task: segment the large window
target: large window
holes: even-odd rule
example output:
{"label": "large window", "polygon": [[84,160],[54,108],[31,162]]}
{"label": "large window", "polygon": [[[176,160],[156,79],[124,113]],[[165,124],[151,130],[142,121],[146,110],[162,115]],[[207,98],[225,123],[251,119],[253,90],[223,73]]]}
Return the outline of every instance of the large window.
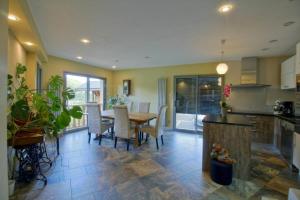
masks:
{"label": "large window", "polygon": [[[84,75],[69,73],[65,73],[65,79],[66,87],[68,87],[74,90],[75,94],[75,98],[67,102],[67,106],[71,107],[75,105],[77,105],[81,106],[84,112],[85,113],[86,113],[85,109],[87,108],[85,107],[86,103],[88,103],[92,102],[100,104],[102,111],[105,107],[106,91],[106,79],[104,78],[88,76],[89,75]],[[80,119],[72,119],[72,120],[67,130],[72,130],[80,128],[83,128],[87,126],[87,116],[85,115]]]}
{"label": "large window", "polygon": [[100,78],[83,75],[69,73],[65,73],[66,85],[68,87],[69,87],[75,91],[75,98],[67,102],[68,106],[79,105],[84,105],[89,102],[93,102],[101,104],[101,108],[104,109],[105,107],[105,80],[104,78]]}

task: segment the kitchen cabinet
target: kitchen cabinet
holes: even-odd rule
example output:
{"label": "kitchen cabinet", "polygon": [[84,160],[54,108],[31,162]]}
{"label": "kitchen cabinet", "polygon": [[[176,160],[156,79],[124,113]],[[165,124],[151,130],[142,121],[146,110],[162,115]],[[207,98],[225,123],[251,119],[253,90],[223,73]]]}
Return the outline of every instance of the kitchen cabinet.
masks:
{"label": "kitchen cabinet", "polygon": [[293,165],[295,165],[299,170],[300,168],[300,133],[298,133],[294,132],[294,139],[293,144],[294,142],[293,148],[294,146],[293,151]]}
{"label": "kitchen cabinet", "polygon": [[284,61],[281,65],[281,89],[295,89],[296,87],[296,75],[295,68],[296,60],[296,56],[292,56],[292,57]]}
{"label": "kitchen cabinet", "polygon": [[274,118],[273,116],[255,115],[247,115],[246,117],[248,118],[250,122],[253,126],[251,131],[252,135],[252,142],[269,144],[273,144],[274,142]]}
{"label": "kitchen cabinet", "polygon": [[280,119],[276,117],[275,116],[274,123],[274,144],[279,150],[281,147],[281,119]]}
{"label": "kitchen cabinet", "polygon": [[295,68],[296,74],[300,74],[300,41],[296,46],[296,57],[295,62],[296,60],[296,67],[295,65],[296,70]]}

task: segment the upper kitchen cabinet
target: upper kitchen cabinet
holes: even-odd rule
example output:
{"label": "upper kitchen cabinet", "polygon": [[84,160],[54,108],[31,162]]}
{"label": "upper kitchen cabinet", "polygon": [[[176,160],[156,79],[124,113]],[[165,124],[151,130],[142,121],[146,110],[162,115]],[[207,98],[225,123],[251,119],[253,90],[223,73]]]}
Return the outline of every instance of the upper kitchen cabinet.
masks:
{"label": "upper kitchen cabinet", "polygon": [[296,46],[296,71],[295,69],[296,73],[296,74],[300,74],[300,41]]}
{"label": "upper kitchen cabinet", "polygon": [[293,56],[283,62],[281,65],[281,89],[295,89],[296,87],[296,77],[295,72],[296,56]]}

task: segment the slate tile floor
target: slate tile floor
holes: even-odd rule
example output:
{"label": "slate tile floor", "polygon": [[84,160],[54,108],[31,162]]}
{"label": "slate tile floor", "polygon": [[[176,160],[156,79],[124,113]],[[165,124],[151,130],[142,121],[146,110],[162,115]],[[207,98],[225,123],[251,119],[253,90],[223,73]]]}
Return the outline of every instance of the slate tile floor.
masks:
{"label": "slate tile floor", "polygon": [[[118,143],[117,149],[113,149],[113,141],[109,139],[103,139],[102,147],[94,140],[88,145],[87,140],[87,131],[65,134],[61,139],[61,155],[55,159],[54,166],[45,172],[48,179],[48,184],[45,188],[40,180],[27,184],[18,184],[15,194],[11,199],[56,199],[60,200],[67,199],[81,199],[90,200],[101,199],[105,200],[122,199],[134,200],[139,199],[151,199],[155,200],[164,199],[205,199],[218,200],[241,199],[278,199],[287,199],[287,193],[289,186],[300,188],[300,179],[298,175],[291,172],[276,150],[266,145],[253,145],[253,158],[251,164],[251,180],[245,181],[234,179],[230,186],[221,186],[211,181],[208,174],[202,172],[202,136],[175,132],[167,132],[165,136],[165,145],[157,151],[155,145],[155,140],[151,139],[149,143],[137,148],[131,147],[129,152],[126,151],[126,144],[122,142]],[[50,142],[47,146],[50,156],[55,157],[55,144]]]}

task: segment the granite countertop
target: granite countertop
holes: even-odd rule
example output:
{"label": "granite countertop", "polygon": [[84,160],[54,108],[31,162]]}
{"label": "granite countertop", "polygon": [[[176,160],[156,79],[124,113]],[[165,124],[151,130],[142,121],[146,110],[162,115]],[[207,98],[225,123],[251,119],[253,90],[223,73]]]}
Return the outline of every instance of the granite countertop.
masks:
{"label": "granite countertop", "polygon": [[272,116],[280,118],[280,119],[288,121],[295,124],[297,122],[295,121],[300,121],[300,117],[298,116],[291,116],[277,115],[273,113],[263,112],[237,112],[233,111],[235,112],[230,112],[230,114],[243,115],[250,115],[267,116]]}
{"label": "granite countertop", "polygon": [[230,125],[247,126],[253,126],[245,116],[240,115],[228,114],[226,119],[222,118],[222,116],[220,115],[206,115],[204,119],[201,121],[204,123],[212,123],[223,124]]}

